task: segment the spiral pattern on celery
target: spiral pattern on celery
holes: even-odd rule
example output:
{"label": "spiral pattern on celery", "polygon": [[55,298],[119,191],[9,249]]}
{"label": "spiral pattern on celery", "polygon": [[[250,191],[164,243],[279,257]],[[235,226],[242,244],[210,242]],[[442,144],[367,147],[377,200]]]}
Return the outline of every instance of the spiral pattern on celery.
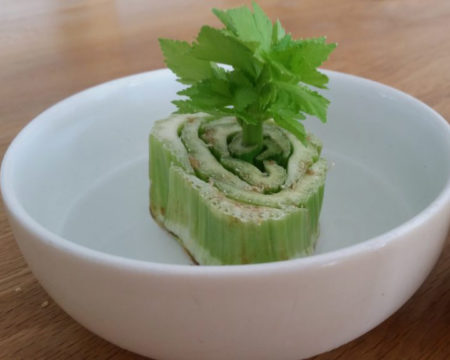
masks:
{"label": "spiral pattern on celery", "polygon": [[254,153],[252,163],[241,158],[240,147],[242,134],[240,124],[233,118],[224,118],[212,121],[202,115],[178,115],[156,123],[150,137],[151,212],[163,226],[176,235],[195,259],[201,264],[225,264],[261,262],[285,259],[311,253],[318,235],[318,221],[322,200],[327,167],[324,159],[320,158],[321,143],[310,134],[307,144],[302,144],[296,137],[269,121],[263,126],[263,146]]}
{"label": "spiral pattern on celery", "polygon": [[[197,176],[205,181],[210,181],[228,196],[247,203],[264,206],[279,207],[283,205],[301,205],[301,201],[292,190],[319,156],[320,146],[316,139],[309,137],[309,143],[306,147],[296,138],[274,124],[265,124],[263,130],[264,137],[262,150],[255,155],[253,163],[240,159],[237,155],[242,134],[240,126],[234,118],[225,118],[214,121],[205,121],[203,117],[192,118],[184,124],[181,130],[180,137],[189,155],[189,161]],[[293,193],[288,197],[284,198],[285,193]],[[313,174],[312,169],[308,173]],[[281,191],[280,195],[275,195]]]}

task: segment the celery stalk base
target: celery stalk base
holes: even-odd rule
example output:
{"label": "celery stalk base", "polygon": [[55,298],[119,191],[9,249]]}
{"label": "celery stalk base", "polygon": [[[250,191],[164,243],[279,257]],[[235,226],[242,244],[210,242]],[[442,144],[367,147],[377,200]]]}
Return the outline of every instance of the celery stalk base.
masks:
{"label": "celery stalk base", "polygon": [[171,142],[176,138],[176,134],[169,135],[153,130],[150,139],[150,210],[157,222],[171,232],[197,262],[202,265],[223,265],[260,263],[290,259],[311,254],[314,250],[319,231],[319,216],[323,198],[325,177],[321,177],[313,190],[309,189],[307,195],[299,206],[287,205],[280,208],[249,204],[229,197],[215,186],[213,181],[207,182],[197,177],[186,161],[180,160],[183,156],[177,146],[171,146]]}

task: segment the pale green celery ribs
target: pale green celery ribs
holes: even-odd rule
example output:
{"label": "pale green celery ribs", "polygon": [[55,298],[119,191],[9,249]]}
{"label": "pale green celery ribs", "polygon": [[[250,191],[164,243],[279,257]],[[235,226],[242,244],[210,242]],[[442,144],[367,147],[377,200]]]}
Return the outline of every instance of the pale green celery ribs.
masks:
{"label": "pale green celery ribs", "polygon": [[319,216],[322,203],[327,166],[326,161],[320,157],[321,146],[319,141],[310,134],[307,146],[303,145],[294,135],[267,121],[263,129],[264,147],[252,163],[233,157],[231,146],[234,137],[240,135],[240,126],[234,118],[225,118],[211,121],[201,114],[188,115],[175,115],[156,123],[150,134],[150,209],[154,218],[175,236],[197,262],[204,265],[259,263],[289,259],[312,254],[319,232]]}

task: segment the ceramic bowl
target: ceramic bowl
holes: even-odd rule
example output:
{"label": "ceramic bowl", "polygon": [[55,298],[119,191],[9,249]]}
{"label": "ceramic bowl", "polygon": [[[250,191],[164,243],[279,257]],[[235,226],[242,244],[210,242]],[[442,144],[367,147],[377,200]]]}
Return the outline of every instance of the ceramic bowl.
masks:
{"label": "ceramic bowl", "polygon": [[324,126],[314,119],[307,120],[306,126],[324,141],[324,156],[331,162],[321,222],[321,234],[315,255],[309,257],[264,264],[220,267],[194,266],[175,240],[155,224],[148,212],[148,134],[154,121],[167,116],[174,109],[170,103],[179,87],[173,75],[167,70],[159,70],[117,80],[89,89],[60,102],[37,117],[13,141],[4,158],[1,171],[1,188],[12,229],[25,258],[36,277],[54,300],[71,316],[91,331],[119,346],[156,359],[301,359],[332,349],[370,330],[393,313],[415,292],[435,264],[445,241],[450,219],[450,127],[444,119],[429,107],[408,95],[378,83],[342,73],[330,72],[330,89],[327,94],[331,101],[328,124]]}

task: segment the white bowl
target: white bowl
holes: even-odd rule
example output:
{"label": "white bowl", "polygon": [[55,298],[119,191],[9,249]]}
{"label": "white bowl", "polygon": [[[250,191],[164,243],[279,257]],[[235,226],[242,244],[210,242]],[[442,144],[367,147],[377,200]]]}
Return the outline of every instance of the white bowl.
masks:
{"label": "white bowl", "polygon": [[321,225],[322,233],[315,256],[295,260],[255,265],[213,267],[193,266],[176,242],[155,224],[148,213],[147,137],[154,120],[167,116],[174,109],[170,103],[179,87],[169,70],[160,70],[113,81],[82,92],[59,103],[38,116],[14,140],[3,160],[1,179],[2,193],[16,239],[33,273],[56,302],[71,316],[96,334],[126,349],[158,359],[299,359],[332,349],[370,330],[398,309],[421,284],[438,258],[449,226],[450,210],[450,127],[440,115],[419,101],[401,92],[375,82],[335,72],[329,72],[331,105],[328,124],[324,127],[316,120],[309,120],[306,125],[324,141],[326,156],[332,165],[328,177]]}

